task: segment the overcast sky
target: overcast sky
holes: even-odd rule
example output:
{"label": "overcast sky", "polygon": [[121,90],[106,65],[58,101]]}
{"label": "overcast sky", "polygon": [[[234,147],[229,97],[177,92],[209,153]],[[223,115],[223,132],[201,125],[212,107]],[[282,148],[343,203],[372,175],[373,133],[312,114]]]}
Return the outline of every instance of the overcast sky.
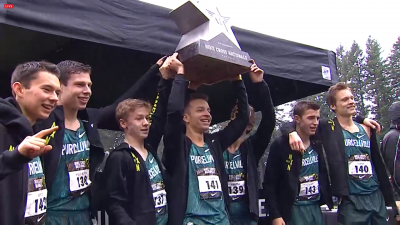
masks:
{"label": "overcast sky", "polygon": [[[210,2],[209,0],[202,0],[209,4],[217,4],[223,16],[230,17],[230,25],[289,40],[334,51],[341,44],[349,49],[354,39],[365,51],[365,44],[369,35],[378,40],[382,48],[383,52],[382,56],[385,57],[390,53],[390,50],[400,34],[400,0],[336,0],[332,1],[316,0],[283,0],[279,1],[265,0],[215,0]],[[186,0],[142,0],[142,1],[173,9],[188,1]]]}

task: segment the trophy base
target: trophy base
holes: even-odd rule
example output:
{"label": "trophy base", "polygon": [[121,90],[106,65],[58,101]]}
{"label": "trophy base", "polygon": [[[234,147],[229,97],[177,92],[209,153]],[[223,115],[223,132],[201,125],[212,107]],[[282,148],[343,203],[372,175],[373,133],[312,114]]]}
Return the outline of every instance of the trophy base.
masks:
{"label": "trophy base", "polygon": [[239,49],[230,48],[220,42],[199,40],[177,51],[179,54],[179,58],[185,67],[185,75],[186,79],[196,82],[201,82],[205,84],[213,84],[225,80],[236,77],[240,74],[248,72],[250,70],[251,64],[249,61],[250,57],[248,53],[244,52]]}

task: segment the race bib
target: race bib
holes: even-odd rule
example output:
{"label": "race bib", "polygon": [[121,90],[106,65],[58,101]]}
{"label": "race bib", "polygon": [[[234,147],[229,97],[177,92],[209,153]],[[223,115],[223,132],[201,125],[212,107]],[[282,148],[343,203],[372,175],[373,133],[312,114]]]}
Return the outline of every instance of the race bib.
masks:
{"label": "race bib", "polygon": [[312,174],[312,175],[302,177],[301,179],[300,177],[300,189],[297,200],[301,201],[314,200],[318,198],[319,194],[319,186],[318,177],[316,174]]}
{"label": "race bib", "polygon": [[67,164],[69,176],[70,191],[74,194],[83,195],[87,189],[91,184],[91,182],[89,176],[89,168],[88,164],[84,161],[75,161]]}
{"label": "race bib", "polygon": [[371,164],[369,155],[353,155],[349,157],[348,164],[348,171],[349,175],[353,178],[362,180],[371,178],[372,176],[372,164]]}
{"label": "race bib", "polygon": [[29,217],[36,216],[42,214],[46,212],[47,204],[47,189],[43,189],[45,190],[33,191],[35,192],[29,192],[27,195],[27,204],[26,206],[25,217]]}
{"label": "race bib", "polygon": [[162,181],[157,183],[154,183],[152,184],[153,196],[154,203],[157,214],[163,214],[167,212],[166,208],[167,204],[167,201],[165,187]]}
{"label": "race bib", "polygon": [[300,184],[300,189],[299,196],[302,197],[307,196],[311,196],[317,194],[319,194],[319,185],[318,181],[310,181],[312,182],[307,182]]}
{"label": "race bib", "polygon": [[215,168],[202,168],[197,171],[199,187],[199,190],[201,199],[219,198],[222,196],[222,192],[220,180]]}
{"label": "race bib", "polygon": [[31,225],[32,224],[40,224],[45,222],[45,215],[47,207],[47,190],[45,184],[45,177],[39,177],[37,178],[30,178],[28,181],[28,189],[26,205],[25,213],[24,218],[25,216],[25,224]]}
{"label": "race bib", "polygon": [[161,190],[159,191],[153,192],[153,197],[155,205],[155,208],[158,208],[165,207],[167,203],[166,195],[166,191],[165,190]]}
{"label": "race bib", "polygon": [[235,198],[246,195],[245,194],[245,181],[229,181],[228,183],[228,187],[229,195],[230,197]]}

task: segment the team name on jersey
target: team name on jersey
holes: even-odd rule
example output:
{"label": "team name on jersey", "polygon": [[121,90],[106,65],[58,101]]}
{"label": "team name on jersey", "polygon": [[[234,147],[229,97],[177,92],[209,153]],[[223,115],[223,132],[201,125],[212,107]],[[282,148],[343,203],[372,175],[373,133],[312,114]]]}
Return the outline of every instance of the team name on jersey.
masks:
{"label": "team name on jersey", "polygon": [[369,140],[365,140],[349,139],[345,139],[345,146],[348,147],[363,147],[370,148],[370,142]]}
{"label": "team name on jersey", "polygon": [[28,163],[29,169],[29,175],[32,175],[44,173],[43,172],[42,166],[40,162],[34,161],[36,162],[30,162]]}
{"label": "team name on jersey", "polygon": [[76,154],[85,151],[89,151],[90,147],[90,145],[89,141],[81,141],[81,142],[70,144],[64,144],[63,147],[62,151],[62,155],[67,155]]}
{"label": "team name on jersey", "polygon": [[305,159],[302,159],[302,165],[303,167],[306,166],[316,163],[318,163],[318,156],[311,156]]}
{"label": "team name on jersey", "polygon": [[213,157],[212,155],[200,156],[195,156],[191,155],[190,157],[192,162],[193,160],[195,163],[196,164],[206,164],[213,163],[214,161]]}
{"label": "team name on jersey", "polygon": [[148,172],[150,180],[157,176],[157,175],[161,173],[161,172],[158,166],[154,166],[148,170]]}
{"label": "team name on jersey", "polygon": [[238,160],[238,161],[229,162],[225,162],[225,168],[228,169],[243,169],[242,160]]}

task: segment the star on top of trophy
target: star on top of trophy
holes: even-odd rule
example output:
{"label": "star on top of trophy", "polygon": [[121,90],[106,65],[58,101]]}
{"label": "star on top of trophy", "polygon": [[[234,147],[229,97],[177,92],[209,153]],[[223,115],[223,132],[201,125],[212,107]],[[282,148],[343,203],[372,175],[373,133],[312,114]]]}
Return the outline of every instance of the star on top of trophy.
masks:
{"label": "star on top of trophy", "polygon": [[183,35],[176,49],[177,50],[181,49],[199,39],[202,39],[208,41],[222,33],[238,48],[241,49],[239,44],[236,39],[229,23],[230,17],[223,15],[217,7],[208,5],[203,2],[197,1],[189,1],[174,10],[170,12],[170,15],[180,30]]}

